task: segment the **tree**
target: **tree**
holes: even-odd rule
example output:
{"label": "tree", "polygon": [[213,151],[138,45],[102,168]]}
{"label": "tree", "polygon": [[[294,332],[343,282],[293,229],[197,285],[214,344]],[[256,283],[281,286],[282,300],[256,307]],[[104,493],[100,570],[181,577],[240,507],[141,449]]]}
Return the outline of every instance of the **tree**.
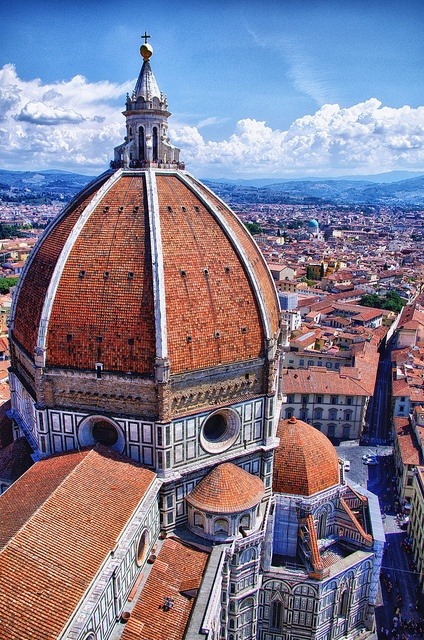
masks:
{"label": "tree", "polygon": [[262,227],[256,222],[245,222],[246,227],[252,235],[259,234],[263,232]]}

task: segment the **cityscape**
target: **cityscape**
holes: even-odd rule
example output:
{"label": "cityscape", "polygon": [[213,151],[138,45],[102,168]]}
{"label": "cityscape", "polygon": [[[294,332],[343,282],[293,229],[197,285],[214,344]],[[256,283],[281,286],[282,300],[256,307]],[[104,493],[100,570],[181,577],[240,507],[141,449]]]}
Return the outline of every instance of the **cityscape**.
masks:
{"label": "cityscape", "polygon": [[[424,636],[424,200],[423,112],[413,80],[419,57],[416,3],[382,12],[371,4],[367,13],[325,2],[243,8],[234,0],[219,8],[205,0],[197,8],[151,7],[151,22],[162,34],[156,38],[119,19],[127,0],[119,9],[106,2],[103,17],[87,5],[72,23],[80,42],[98,22],[105,25],[103,45],[94,36],[84,49],[58,54],[67,23],[57,19],[63,10],[46,1],[38,17],[3,8],[3,17],[30,35],[27,53],[5,34],[7,56],[0,71],[0,598],[0,640],[422,640]],[[207,29],[220,29],[212,47],[201,40]],[[181,39],[189,16],[198,37]],[[47,19],[52,25],[42,44],[36,34]],[[60,81],[59,63],[75,75]],[[251,50],[251,68],[245,76],[246,52]],[[163,29],[164,11],[173,27]],[[390,58],[393,78],[384,75]],[[35,77],[35,59],[44,73]]]}

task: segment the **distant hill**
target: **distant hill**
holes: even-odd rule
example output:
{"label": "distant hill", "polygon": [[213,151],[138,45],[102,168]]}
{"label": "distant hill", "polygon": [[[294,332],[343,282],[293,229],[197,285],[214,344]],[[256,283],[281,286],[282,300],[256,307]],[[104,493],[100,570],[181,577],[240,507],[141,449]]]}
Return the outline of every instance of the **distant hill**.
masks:
{"label": "distant hill", "polygon": [[86,175],[82,175],[70,172],[50,170],[44,171],[14,171],[0,170],[0,199],[5,201],[35,203],[40,202],[62,201],[67,202],[80,190],[94,178]]}
{"label": "distant hill", "polygon": [[[222,197],[232,202],[263,203],[322,204],[371,205],[383,205],[399,207],[424,207],[424,176],[406,172],[393,172],[372,176],[325,179],[318,178],[303,180],[254,179],[248,180],[204,179],[204,182]],[[93,179],[89,176],[57,170],[37,171],[12,171],[0,170],[0,200],[7,201],[32,203],[58,201],[67,202],[87,184]],[[414,176],[407,179],[398,179],[406,176]]]}
{"label": "distant hill", "polygon": [[336,179],[302,180],[274,182],[263,186],[229,181],[204,180],[204,182],[225,199],[233,201],[280,203],[298,204],[313,203],[319,204],[380,205],[407,207],[424,207],[424,175],[406,180],[375,183],[366,180]]}

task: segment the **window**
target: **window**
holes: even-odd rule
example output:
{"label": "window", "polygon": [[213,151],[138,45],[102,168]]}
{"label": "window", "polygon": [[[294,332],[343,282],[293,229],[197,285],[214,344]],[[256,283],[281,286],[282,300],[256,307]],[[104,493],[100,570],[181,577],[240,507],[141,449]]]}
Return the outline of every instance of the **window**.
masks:
{"label": "window", "polygon": [[402,412],[403,414],[405,407],[403,404],[399,406],[399,412]]}
{"label": "window", "polygon": [[301,398],[302,405],[303,404],[307,404],[309,400],[309,396],[307,395],[303,395]]}
{"label": "window", "polygon": [[323,413],[323,409],[320,407],[314,409],[313,418],[316,419],[322,419]]}
{"label": "window", "polygon": [[336,425],[332,424],[329,424],[327,429],[327,433],[328,437],[335,437],[335,435]]}
{"label": "window", "polygon": [[146,556],[148,549],[148,531],[144,530],[142,534],[138,543],[137,550],[136,561],[138,566],[141,566]]}
{"label": "window", "polygon": [[318,404],[322,404],[323,402],[323,396],[321,395],[317,395],[316,398],[316,403]]}
{"label": "window", "polygon": [[328,417],[330,420],[334,420],[337,419],[337,413],[338,413],[337,409],[331,408],[328,412]]}
{"label": "window", "polygon": [[289,418],[293,417],[294,413],[294,409],[291,407],[289,407],[285,409],[285,419],[289,419]]}
{"label": "window", "polygon": [[280,629],[282,625],[282,620],[283,606],[281,601],[276,600],[272,603],[270,620],[272,629]]}
{"label": "window", "polygon": [[309,366],[313,366],[314,364],[314,360],[308,360],[307,365]]}
{"label": "window", "polygon": [[342,617],[346,617],[347,616],[348,608],[349,594],[347,590],[345,590],[342,595],[340,602],[340,614],[338,614]]}
{"label": "window", "polygon": [[204,530],[204,520],[203,515],[197,512],[194,515],[194,525],[203,530]]}
{"label": "window", "polygon": [[350,438],[350,434],[351,426],[347,424],[348,425],[344,424],[342,428],[342,437],[348,439]]}
{"label": "window", "polygon": [[139,133],[139,158],[140,162],[145,160],[145,143],[144,128],[140,126]]}
{"label": "window", "polygon": [[215,521],[214,529],[214,533],[219,535],[220,534],[228,535],[229,527],[228,521],[226,519],[220,518]]}
{"label": "window", "polygon": [[326,368],[331,369],[332,367],[332,362],[327,361],[326,364]]}
{"label": "window", "polygon": [[315,423],[313,424],[314,428],[315,428],[320,431],[322,430],[322,424],[320,423]]}
{"label": "window", "polygon": [[352,410],[346,410],[342,413],[344,413],[344,420],[351,420],[352,418],[353,413]]}
{"label": "window", "polygon": [[330,399],[330,403],[333,404],[338,404],[338,397],[334,395],[332,395]]}
{"label": "window", "polygon": [[308,409],[301,409],[300,412],[300,420],[307,421],[308,419]]}
{"label": "window", "polygon": [[155,163],[158,159],[158,131],[157,127],[153,127],[153,160]]}
{"label": "window", "polygon": [[287,397],[287,403],[292,404],[294,403],[294,396],[293,394],[289,394]]}
{"label": "window", "polygon": [[223,409],[211,414],[203,423],[200,436],[200,443],[203,449],[209,453],[219,453],[227,450],[237,439],[240,428],[240,417],[235,411],[228,409]]}
{"label": "window", "polygon": [[346,403],[349,407],[350,406],[353,404],[353,400],[352,397],[347,397],[346,399]]}
{"label": "window", "polygon": [[304,366],[304,360],[303,358],[299,360],[299,366]]}

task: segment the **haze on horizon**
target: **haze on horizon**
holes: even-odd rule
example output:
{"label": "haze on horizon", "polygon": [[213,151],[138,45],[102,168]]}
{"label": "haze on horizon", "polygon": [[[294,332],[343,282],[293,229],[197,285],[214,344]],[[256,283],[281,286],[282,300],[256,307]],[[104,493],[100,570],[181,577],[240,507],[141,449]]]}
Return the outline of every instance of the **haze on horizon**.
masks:
{"label": "haze on horizon", "polygon": [[287,7],[280,1],[245,2],[241,0],[143,4],[72,0],[62,5],[49,1],[3,4],[0,12],[3,28],[0,62],[0,156],[2,168],[14,170],[60,169],[93,175],[106,169],[125,133],[124,105],[126,93],[133,89],[142,62],[138,52],[142,34],[147,28],[154,51],[151,64],[160,88],[167,96],[171,112],[170,125],[171,141],[182,148],[181,156],[190,172],[213,178],[288,178],[378,174],[394,170],[424,171],[423,41],[421,33],[424,5],[418,0],[393,3],[357,0],[341,5],[335,0],[293,0]]}

